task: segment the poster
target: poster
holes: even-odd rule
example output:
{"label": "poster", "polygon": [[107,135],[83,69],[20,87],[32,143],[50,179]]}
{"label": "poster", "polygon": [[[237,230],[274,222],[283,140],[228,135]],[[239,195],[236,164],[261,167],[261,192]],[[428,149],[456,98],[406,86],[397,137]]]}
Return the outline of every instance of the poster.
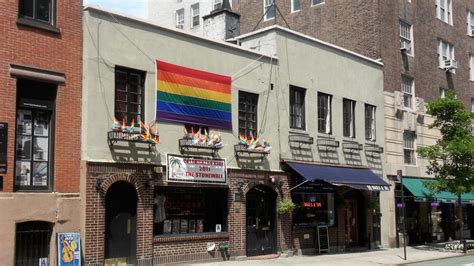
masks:
{"label": "poster", "polygon": [[8,131],[8,124],[6,123],[0,123],[0,173],[6,173],[7,169],[7,149]]}
{"label": "poster", "polygon": [[70,233],[57,233],[58,261],[58,266],[81,266],[81,254],[80,233],[75,233],[70,232]]}

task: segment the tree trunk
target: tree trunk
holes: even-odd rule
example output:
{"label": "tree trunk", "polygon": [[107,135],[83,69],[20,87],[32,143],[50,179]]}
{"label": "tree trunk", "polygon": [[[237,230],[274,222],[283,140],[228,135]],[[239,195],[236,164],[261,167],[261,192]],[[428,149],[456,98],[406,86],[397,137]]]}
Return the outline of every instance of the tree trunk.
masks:
{"label": "tree trunk", "polygon": [[460,243],[463,244],[463,252],[467,249],[464,247],[465,243],[464,244],[463,227],[463,211],[462,207],[461,194],[458,194],[458,202],[460,213],[459,211],[460,215],[459,214],[460,218]]}

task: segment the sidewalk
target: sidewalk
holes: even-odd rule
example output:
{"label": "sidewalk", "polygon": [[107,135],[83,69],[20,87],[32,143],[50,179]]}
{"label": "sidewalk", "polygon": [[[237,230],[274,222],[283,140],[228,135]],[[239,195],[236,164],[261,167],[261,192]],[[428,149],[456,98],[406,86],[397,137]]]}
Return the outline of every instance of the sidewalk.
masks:
{"label": "sidewalk", "polygon": [[418,246],[416,247],[407,247],[407,261],[403,260],[403,248],[372,250],[363,252],[335,254],[293,256],[287,258],[281,257],[276,259],[260,260],[235,261],[219,262],[195,264],[185,264],[188,265],[230,266],[249,265],[307,265],[389,265],[406,264],[420,261],[431,260],[459,256],[463,254],[457,253],[443,252],[436,250],[429,246]]}

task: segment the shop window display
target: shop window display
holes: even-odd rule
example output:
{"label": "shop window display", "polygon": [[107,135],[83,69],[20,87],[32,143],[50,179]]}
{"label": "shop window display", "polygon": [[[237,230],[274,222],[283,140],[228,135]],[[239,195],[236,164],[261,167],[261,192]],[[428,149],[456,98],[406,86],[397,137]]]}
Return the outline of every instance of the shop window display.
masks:
{"label": "shop window display", "polygon": [[310,227],[314,226],[321,225],[333,226],[335,221],[334,198],[334,193],[302,193],[293,193],[292,197],[293,201],[296,205],[293,215],[293,225],[297,227],[303,227],[307,226]]}
{"label": "shop window display", "polygon": [[159,188],[155,190],[154,227],[154,235],[194,234],[199,233],[205,233],[227,231],[227,189],[191,188]]}

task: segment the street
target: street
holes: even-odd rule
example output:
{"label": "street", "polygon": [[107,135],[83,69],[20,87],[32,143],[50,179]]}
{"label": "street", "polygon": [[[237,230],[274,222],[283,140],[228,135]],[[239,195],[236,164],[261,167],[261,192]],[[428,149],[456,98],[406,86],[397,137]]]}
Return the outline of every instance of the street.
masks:
{"label": "street", "polygon": [[456,265],[462,266],[460,265],[466,266],[470,266],[474,265],[474,258],[473,254],[468,256],[463,256],[445,259],[442,259],[433,261],[429,261],[417,263],[409,264],[411,266],[439,266],[443,265],[458,266]]}

